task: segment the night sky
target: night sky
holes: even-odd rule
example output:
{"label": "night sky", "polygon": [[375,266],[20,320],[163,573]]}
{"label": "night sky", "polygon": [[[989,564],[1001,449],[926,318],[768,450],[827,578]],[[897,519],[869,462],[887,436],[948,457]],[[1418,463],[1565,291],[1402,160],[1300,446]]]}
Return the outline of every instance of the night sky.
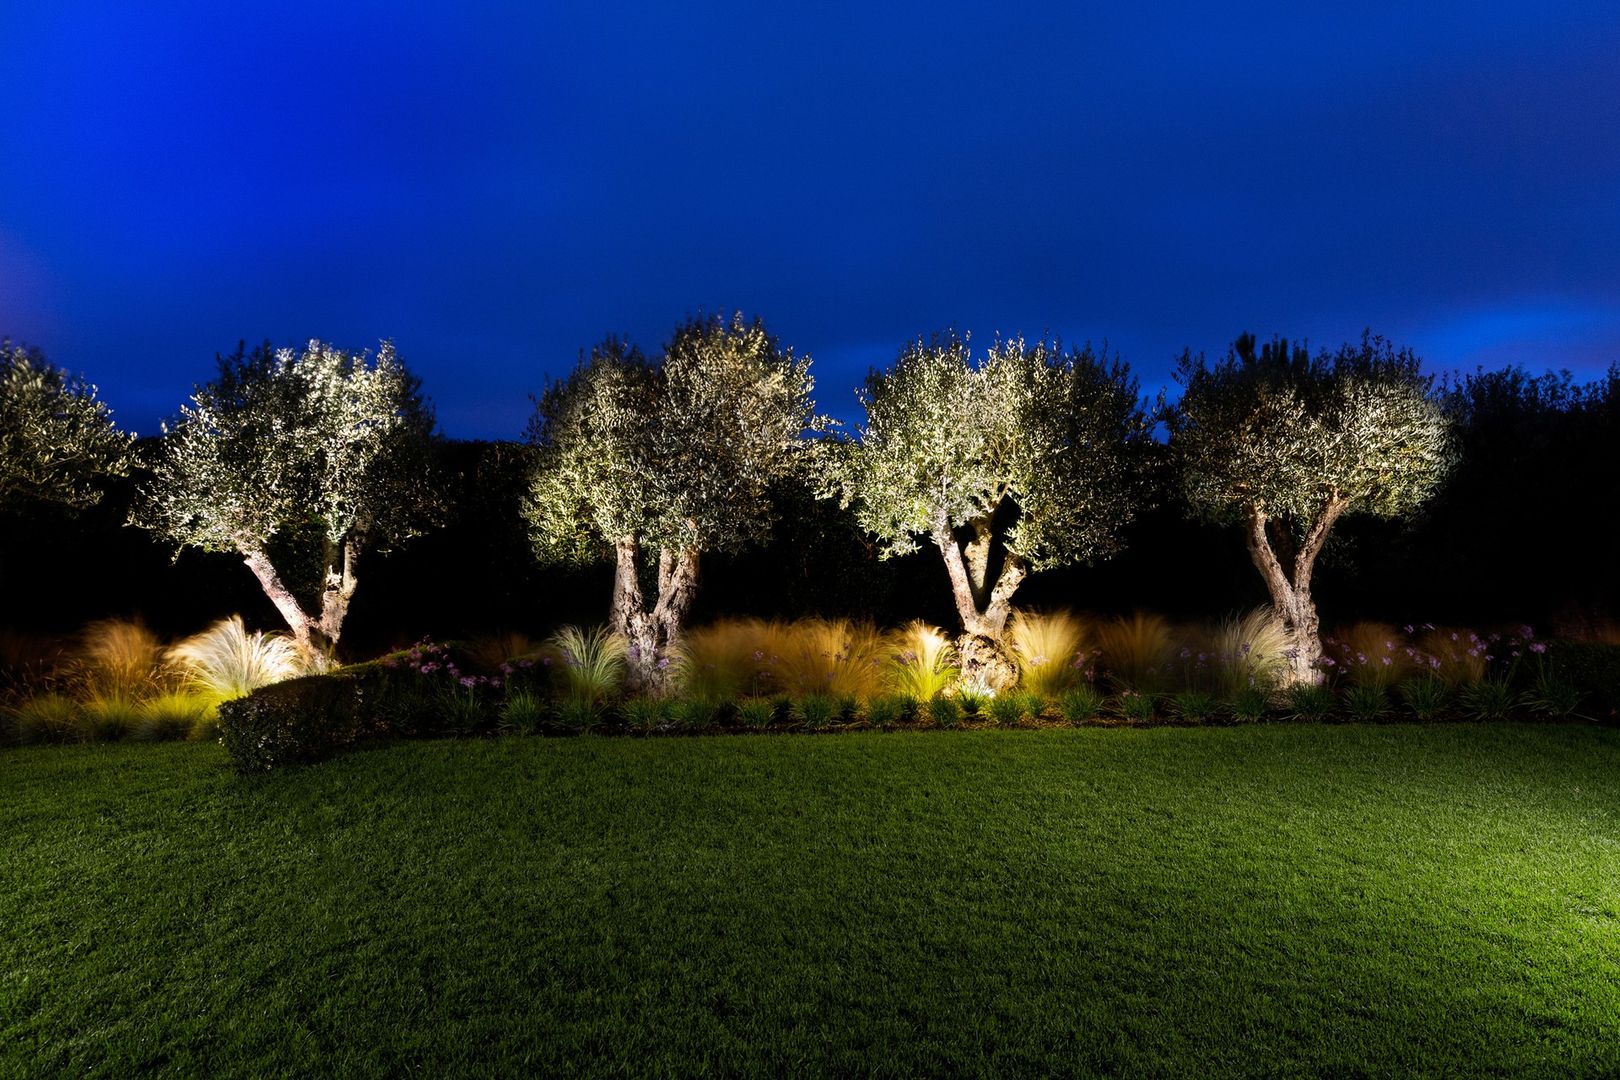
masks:
{"label": "night sky", "polygon": [[150,434],[239,339],[292,344],[314,336],[356,349],[392,336],[454,437],[518,437],[543,381],[610,330],[655,348],[685,314],[742,308],[815,360],[822,407],[849,418],[854,385],[916,334],[944,327],[1109,342],[1155,387],[1184,346],[1217,353],[1243,329],[1334,345],[1370,328],[1416,348],[1433,369],[1514,363],[1593,374],[1620,358],[1620,4],[1344,4],[1306,15],[1297,4],[1200,4],[1142,12],[1127,4],[764,3],[427,5],[58,4],[0,4],[5,66],[0,94],[0,332],[97,381],[122,424]]}

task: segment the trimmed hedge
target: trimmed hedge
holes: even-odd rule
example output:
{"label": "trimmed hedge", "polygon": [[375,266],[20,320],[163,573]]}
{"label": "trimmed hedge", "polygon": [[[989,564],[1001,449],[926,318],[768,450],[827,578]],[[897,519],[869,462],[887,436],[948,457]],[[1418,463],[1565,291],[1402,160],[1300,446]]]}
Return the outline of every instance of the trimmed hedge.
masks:
{"label": "trimmed hedge", "polygon": [[359,739],[369,727],[363,717],[361,679],[344,672],[305,676],[264,687],[247,696],[223,703],[219,708],[221,740],[239,773],[264,771],[291,764],[314,763],[328,757]]}

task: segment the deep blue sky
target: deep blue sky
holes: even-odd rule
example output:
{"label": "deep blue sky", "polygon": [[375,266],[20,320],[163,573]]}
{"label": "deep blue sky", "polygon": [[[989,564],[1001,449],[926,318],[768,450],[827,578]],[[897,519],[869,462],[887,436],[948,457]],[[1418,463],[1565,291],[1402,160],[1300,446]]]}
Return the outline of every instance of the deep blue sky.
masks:
{"label": "deep blue sky", "polygon": [[815,360],[822,406],[850,417],[855,385],[911,336],[944,326],[1109,341],[1154,386],[1184,346],[1215,352],[1244,328],[1335,344],[1368,327],[1417,348],[1434,369],[1511,362],[1594,373],[1620,357],[1620,5],[1536,3],[1253,5],[764,3],[425,5],[48,3],[0,5],[0,330],[97,381],[124,424],[151,433],[239,338],[292,343],[314,336],[355,348],[392,336],[454,436],[517,437],[530,410],[527,395],[609,330],[655,347],[687,312],[743,308]]}

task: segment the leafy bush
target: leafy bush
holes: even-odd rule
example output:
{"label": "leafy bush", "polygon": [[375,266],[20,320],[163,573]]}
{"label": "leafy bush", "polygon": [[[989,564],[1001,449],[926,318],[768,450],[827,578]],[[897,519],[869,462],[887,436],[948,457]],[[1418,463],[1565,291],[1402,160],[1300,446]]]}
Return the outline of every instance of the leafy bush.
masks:
{"label": "leafy bush", "polygon": [[891,641],[892,660],[889,669],[889,681],[892,691],[920,702],[927,702],[951,689],[960,677],[960,670],[955,661],[955,651],[947,635],[939,629],[918,619],[894,634]]}
{"label": "leafy bush", "polygon": [[1080,682],[1084,660],[1084,625],[1067,611],[1040,613],[1020,611],[1015,613],[1008,630],[1008,644],[1020,674],[1020,685],[1025,691],[1042,696],[1054,696]]}
{"label": "leafy bush", "polygon": [[1557,719],[1566,719],[1576,714],[1584,697],[1582,690],[1544,667],[1538,672],[1533,686],[1524,694],[1524,704],[1535,713]]}
{"label": "leafy bush", "polygon": [[1174,651],[1170,629],[1166,621],[1158,616],[1138,612],[1129,619],[1117,618],[1099,628],[1097,634],[1102,664],[1116,689],[1151,695],[1168,685]]}
{"label": "leafy bush", "polygon": [[720,723],[724,710],[724,704],[719,700],[700,697],[673,700],[668,706],[670,720],[675,726],[691,732],[700,732],[710,730]]}
{"label": "leafy bush", "polygon": [[1058,709],[1066,723],[1077,725],[1088,723],[1096,719],[1101,712],[1104,702],[1103,695],[1090,684],[1082,684],[1058,696]]}
{"label": "leafy bush", "polygon": [[1287,688],[1284,697],[1284,704],[1290,719],[1303,721],[1318,722],[1328,719],[1334,712],[1336,701],[1333,690],[1325,684],[1309,683],[1298,683]]}
{"label": "leafy bush", "polygon": [[239,773],[260,772],[289,765],[321,761],[353,743],[371,730],[362,720],[359,681],[341,671],[333,674],[305,676],[269,685],[243,697],[224,702],[219,707],[221,741]]}
{"label": "leafy bush", "polygon": [[1416,719],[1427,722],[1436,719],[1443,713],[1451,698],[1451,689],[1439,675],[1424,674],[1404,681],[1398,688],[1398,693],[1406,707]]}
{"label": "leafy bush", "polygon": [[188,686],[210,695],[216,703],[241,697],[259,688],[304,674],[303,658],[293,641],[281,635],[247,631],[240,615],[233,615],[170,647],[167,653],[168,661],[181,671]]}

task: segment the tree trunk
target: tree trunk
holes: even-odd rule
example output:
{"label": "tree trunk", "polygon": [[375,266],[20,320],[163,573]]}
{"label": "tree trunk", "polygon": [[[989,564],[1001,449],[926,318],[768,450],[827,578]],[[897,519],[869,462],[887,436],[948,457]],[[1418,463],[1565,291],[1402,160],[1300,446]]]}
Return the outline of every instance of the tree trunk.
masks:
{"label": "tree trunk", "polygon": [[1335,495],[1324,503],[1293,555],[1291,569],[1280,559],[1268,527],[1272,523],[1264,513],[1251,508],[1246,521],[1246,539],[1251,558],[1266,583],[1274,607],[1291,636],[1291,682],[1298,684],[1313,684],[1322,682],[1320,663],[1323,653],[1320,632],[1320,618],[1311,593],[1311,582],[1315,562],[1334,524],[1348,503]]}
{"label": "tree trunk", "polygon": [[658,592],[651,610],[647,609],[640,579],[643,554],[640,542],[628,537],[615,544],[616,564],[610,620],[613,629],[625,637],[630,647],[630,683],[633,690],[660,690],[667,684],[667,673],[698,584],[699,552],[694,548],[660,551],[657,581]]}
{"label": "tree trunk", "polygon": [[1024,562],[1011,552],[1005,554],[999,573],[990,580],[990,546],[993,535],[989,516],[970,521],[975,535],[963,551],[946,521],[938,521],[932,534],[944,562],[963,631],[958,641],[959,660],[964,676],[980,681],[993,690],[1007,689],[1016,682],[1017,671],[1005,642],[1006,629],[1011,613],[1011,597],[1028,572]]}
{"label": "tree trunk", "polygon": [[323,630],[303,608],[281,579],[266,553],[256,548],[249,548],[244,551],[244,561],[260,583],[263,590],[286,622],[300,651],[307,661],[313,662],[320,656],[327,645]]}

